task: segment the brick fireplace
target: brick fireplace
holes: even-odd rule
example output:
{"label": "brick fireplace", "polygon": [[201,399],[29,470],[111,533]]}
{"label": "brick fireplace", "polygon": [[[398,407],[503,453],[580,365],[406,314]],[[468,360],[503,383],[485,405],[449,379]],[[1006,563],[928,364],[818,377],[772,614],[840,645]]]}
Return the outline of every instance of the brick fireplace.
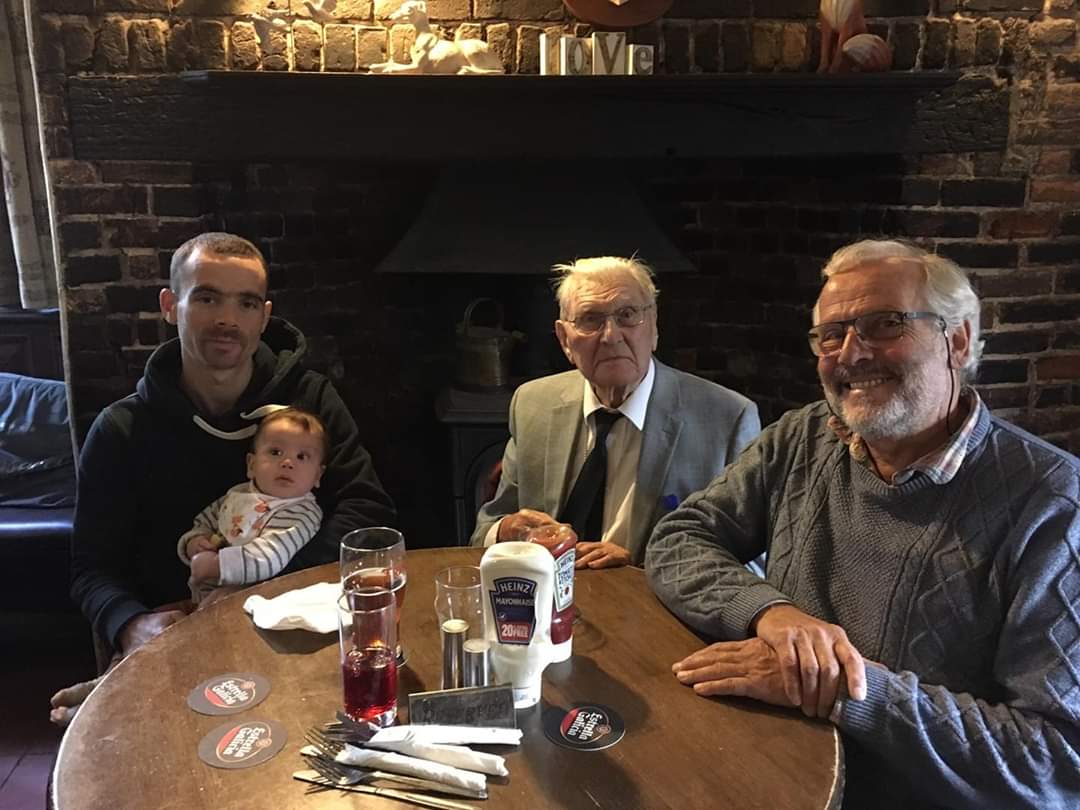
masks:
{"label": "brick fireplace", "polygon": [[[331,376],[355,415],[413,546],[442,545],[453,541],[449,435],[433,412],[437,394],[453,378],[453,329],[470,298],[489,294],[507,305],[509,328],[519,328],[548,300],[542,276],[380,273],[375,269],[412,224],[439,169],[455,159],[492,157],[488,172],[523,154],[535,160],[601,159],[628,178],[694,271],[661,276],[660,358],[754,397],[766,421],[819,396],[804,334],[822,260],[839,245],[866,236],[902,236],[933,248],[969,269],[983,299],[987,349],[979,380],[981,393],[998,413],[1074,452],[1080,450],[1080,61],[1075,0],[867,0],[870,28],[888,39],[896,54],[892,75],[834,79],[806,75],[816,63],[816,3],[797,0],[676,0],[666,20],[630,32],[630,41],[657,45],[659,78],[616,87],[549,78],[470,77],[432,85],[431,80],[340,75],[399,52],[410,31],[383,22],[397,2],[339,0],[334,23],[313,22],[297,0],[40,0],[39,66],[62,248],[69,362],[82,430],[104,404],[131,391],[148,354],[168,334],[155,305],[172,247],[206,228],[233,230],[257,241],[269,257],[274,310],[306,331],[318,366]],[[556,0],[428,0],[431,17],[445,29],[486,37],[513,73],[537,73],[540,31],[584,32]],[[433,143],[386,127],[447,93],[446,108],[485,125]],[[530,374],[560,367],[552,335],[530,324]],[[261,46],[248,15],[271,8],[293,14],[288,30]],[[611,127],[602,133],[575,128],[571,110],[598,110]],[[735,109],[753,109],[739,127],[724,126]],[[535,112],[526,128],[515,102]]]}

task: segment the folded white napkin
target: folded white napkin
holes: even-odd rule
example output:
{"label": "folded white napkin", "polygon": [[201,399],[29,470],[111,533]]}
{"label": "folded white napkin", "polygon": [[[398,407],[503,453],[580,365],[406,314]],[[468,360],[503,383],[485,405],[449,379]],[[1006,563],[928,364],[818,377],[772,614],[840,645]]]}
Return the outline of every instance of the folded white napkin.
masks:
{"label": "folded white napkin", "polygon": [[365,744],[365,745],[459,768],[499,776],[508,776],[504,758],[497,755],[474,751],[465,746],[423,743],[408,739],[390,740],[380,739],[378,734]]}
{"label": "folded white napkin", "polygon": [[444,784],[476,791],[486,791],[486,777],[482,774],[439,763],[395,753],[372,750],[347,744],[344,749],[335,756],[336,761],[348,765],[371,768],[377,768],[385,771],[419,777]]}
{"label": "folded white napkin", "polygon": [[429,744],[476,745],[519,745],[522,738],[522,730],[517,728],[486,727],[429,724],[407,724],[380,729],[370,741],[390,742],[407,741]]}
{"label": "folded white napkin", "polygon": [[335,632],[338,628],[338,615],[337,600],[341,593],[340,583],[318,583],[308,587],[287,592],[271,599],[256,595],[249,597],[243,604],[244,611],[251,615],[257,627],[269,630],[303,629],[319,633]]}

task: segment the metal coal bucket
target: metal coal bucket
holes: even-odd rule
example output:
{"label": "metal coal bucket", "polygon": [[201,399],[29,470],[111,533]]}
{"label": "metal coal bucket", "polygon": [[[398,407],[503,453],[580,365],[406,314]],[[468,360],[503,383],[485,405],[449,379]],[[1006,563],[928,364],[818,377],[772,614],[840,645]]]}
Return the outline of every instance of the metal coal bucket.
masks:
{"label": "metal coal bucket", "polygon": [[[457,352],[455,382],[458,387],[469,389],[486,389],[507,387],[509,383],[510,356],[515,343],[525,340],[521,332],[509,332],[503,328],[504,312],[502,305],[493,298],[478,298],[468,304],[462,322],[456,326],[456,346]],[[473,323],[474,311],[482,304],[493,304],[496,314],[495,326],[478,326]]]}

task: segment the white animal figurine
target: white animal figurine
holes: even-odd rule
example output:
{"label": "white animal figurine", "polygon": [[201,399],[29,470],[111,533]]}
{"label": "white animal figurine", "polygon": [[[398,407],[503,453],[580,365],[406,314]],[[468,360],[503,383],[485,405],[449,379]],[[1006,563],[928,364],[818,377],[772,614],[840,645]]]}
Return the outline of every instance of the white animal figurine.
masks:
{"label": "white animal figurine", "polygon": [[370,65],[370,72],[377,73],[420,74],[480,74],[503,73],[504,69],[499,57],[490,51],[487,43],[477,39],[463,39],[455,42],[442,39],[430,29],[424,0],[407,0],[389,19],[393,21],[411,23],[416,30],[416,39],[410,50],[411,64],[388,62]]}
{"label": "white animal figurine", "polygon": [[821,33],[820,61],[817,72],[839,72],[844,69],[843,48],[846,41],[856,35],[866,33],[867,29],[864,14],[862,0],[821,0],[819,18]]}
{"label": "white animal figurine", "polygon": [[256,30],[257,35],[263,50],[268,51],[271,46],[271,34],[276,31],[286,37],[288,33],[288,24],[286,20],[281,17],[268,18],[258,13],[251,14],[251,20]]}
{"label": "white animal figurine", "polygon": [[304,5],[313,20],[317,22],[326,23],[332,22],[336,19],[332,13],[335,9],[337,4],[337,0],[315,0],[314,4],[311,0],[304,0]]}

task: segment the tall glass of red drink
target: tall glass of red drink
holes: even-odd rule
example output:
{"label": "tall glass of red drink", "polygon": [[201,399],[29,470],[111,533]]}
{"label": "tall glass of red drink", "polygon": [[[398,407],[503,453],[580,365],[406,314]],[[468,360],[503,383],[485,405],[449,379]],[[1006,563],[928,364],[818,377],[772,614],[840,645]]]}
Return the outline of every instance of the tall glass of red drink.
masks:
{"label": "tall glass of red drink", "polygon": [[395,605],[391,592],[381,588],[363,588],[341,595],[338,606],[340,648],[345,712],[356,721],[368,721],[384,727],[393,724],[397,711],[397,663],[394,651],[396,634]]}

